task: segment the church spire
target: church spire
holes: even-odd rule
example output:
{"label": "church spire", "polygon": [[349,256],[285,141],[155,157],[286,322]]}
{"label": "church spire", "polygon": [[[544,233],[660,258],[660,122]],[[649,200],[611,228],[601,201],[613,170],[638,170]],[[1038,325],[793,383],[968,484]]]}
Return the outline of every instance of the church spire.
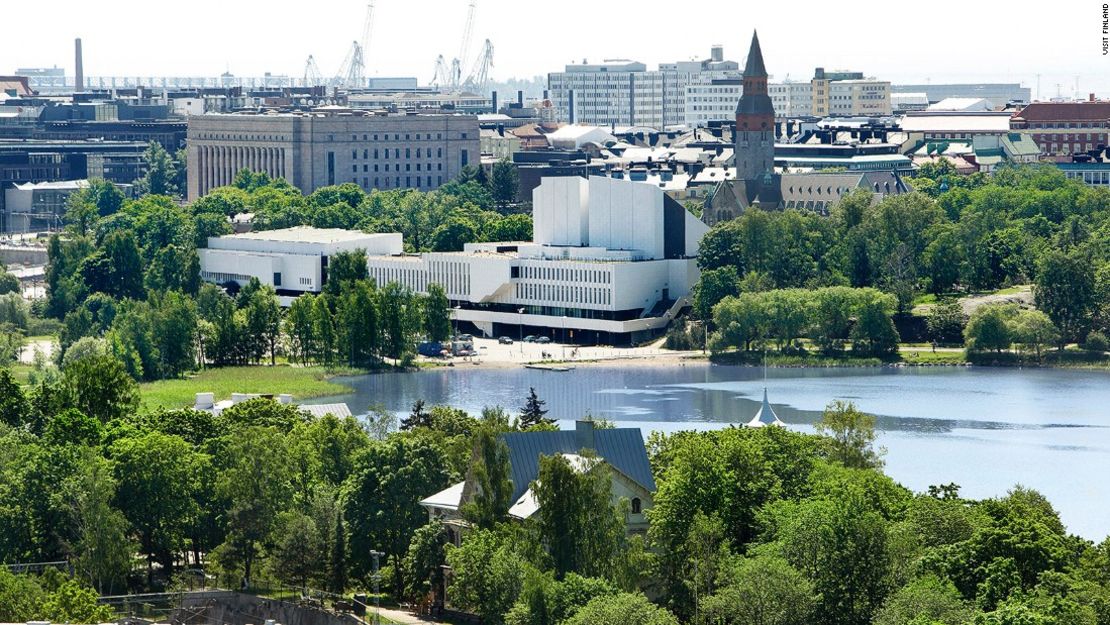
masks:
{"label": "church spire", "polygon": [[762,54],[757,32],[753,30],[753,34],[744,72],[744,77],[767,77],[767,73],[765,68]]}

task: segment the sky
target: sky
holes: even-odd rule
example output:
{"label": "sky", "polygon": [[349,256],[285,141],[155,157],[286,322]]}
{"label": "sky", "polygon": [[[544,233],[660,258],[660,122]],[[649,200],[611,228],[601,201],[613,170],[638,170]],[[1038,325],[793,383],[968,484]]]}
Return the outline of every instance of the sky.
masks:
{"label": "sky", "polygon": [[[491,78],[530,77],[561,70],[566,63],[628,57],[648,64],[707,57],[712,44],[723,44],[727,59],[743,61],[753,28],[758,30],[771,80],[808,80],[815,67],[850,69],[893,82],[1020,82],[1036,90],[1040,73],[1040,96],[1096,93],[1110,98],[1110,57],[1102,54],[1102,1],[1080,0],[985,2],[974,0],[936,0],[908,3],[885,0],[794,1],[648,0],[476,0],[470,56],[476,55],[487,37],[495,47]],[[313,54],[325,76],[335,74],[355,39],[360,39],[368,0],[182,0],[57,0],[47,3],[5,0],[0,5],[0,18],[9,25],[0,39],[0,74],[22,67],[60,66],[73,73],[73,37],[83,38],[85,71],[88,76],[217,75],[227,70],[240,77],[271,73],[303,77],[306,57]],[[458,56],[470,0],[376,0],[366,73],[370,76],[416,76],[423,85],[432,78],[436,56]]]}

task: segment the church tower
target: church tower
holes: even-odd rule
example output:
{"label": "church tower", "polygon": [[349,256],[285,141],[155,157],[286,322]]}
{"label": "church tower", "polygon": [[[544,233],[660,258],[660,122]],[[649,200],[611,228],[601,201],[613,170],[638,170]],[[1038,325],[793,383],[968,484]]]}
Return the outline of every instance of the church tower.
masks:
{"label": "church tower", "polygon": [[768,94],[768,75],[765,68],[757,34],[754,32],[743,75],[742,95],[736,109],[735,154],[736,180],[761,181],[774,174],[774,122],[775,114],[772,102]]}

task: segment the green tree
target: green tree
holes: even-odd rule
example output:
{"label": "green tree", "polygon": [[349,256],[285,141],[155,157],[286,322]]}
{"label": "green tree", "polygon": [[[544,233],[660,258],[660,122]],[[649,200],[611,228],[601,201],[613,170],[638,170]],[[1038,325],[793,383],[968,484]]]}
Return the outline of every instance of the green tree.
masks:
{"label": "green tree", "polygon": [[100,593],[109,595],[125,588],[126,576],[130,571],[136,547],[128,537],[128,522],[122,513],[110,505],[116,495],[117,483],[113,476],[111,463],[97,454],[93,448],[82,450],[78,468],[67,490],[67,498],[73,510],[77,538],[72,547],[73,564],[77,573]]}
{"label": "green tree", "polygon": [[970,622],[973,612],[950,582],[945,582],[935,576],[929,575],[914,581],[893,593],[884,603],[875,616],[874,625],[908,625],[923,617],[929,619],[929,624],[938,623],[944,625],[963,625]]}
{"label": "green tree", "polygon": [[503,209],[515,201],[519,184],[519,177],[514,164],[507,159],[502,159],[493,165],[490,180],[490,190],[496,205]]}
{"label": "green tree", "polygon": [[544,407],[546,402],[538,397],[534,387],[530,387],[528,395],[518,417],[519,427],[525,429],[537,426],[553,424],[554,420],[546,417],[548,410]]}
{"label": "green tree", "polygon": [[807,625],[811,622],[816,605],[816,593],[813,585],[809,580],[782,558],[770,555],[760,555],[755,557],[742,559],[737,566],[728,585],[704,601],[701,611],[704,622],[725,625]]}
{"label": "green tree", "polygon": [[18,427],[25,423],[31,411],[29,403],[20,384],[14,378],[8,368],[0,369],[0,423],[13,427]]}
{"label": "green tree", "polygon": [[382,317],[378,303],[378,293],[369,281],[361,280],[350,283],[350,287],[339,297],[335,318],[338,351],[348,366],[369,367],[377,362],[382,352]]}
{"label": "green tree", "polygon": [[727,296],[733,296],[738,294],[740,280],[735,267],[731,265],[703,271],[693,293],[693,308],[694,314],[698,319],[711,320],[713,307]]}
{"label": "green tree", "polygon": [[291,473],[286,454],[287,442],[284,436],[273,428],[250,426],[228,439],[226,447],[226,465],[221,472],[216,483],[217,494],[228,504],[226,518],[227,538],[216,555],[224,566],[241,573],[245,583],[249,586],[252,582],[260,544],[269,536],[277,518],[286,508],[291,492]]}
{"label": "green tree", "polygon": [[549,553],[557,579],[561,579],[570,571],[586,576],[605,576],[614,570],[617,558],[622,548],[625,529],[623,515],[611,504],[611,479],[607,465],[596,457],[582,456],[575,460],[574,466],[565,456],[540,456],[537,480],[532,486],[538,508],[538,528]]}
{"label": "green tree", "polygon": [[830,458],[850,468],[881,468],[884,449],[874,449],[874,442],[876,437],[874,416],[859,411],[853,403],[837,400],[827,406],[820,421],[814,426],[818,433],[829,437],[828,444],[828,453]]}
{"label": "green tree", "polygon": [[461,546],[447,545],[446,560],[451,569],[452,575],[447,592],[455,606],[479,615],[487,623],[499,624],[504,622],[504,616],[512,607],[521,592],[527,564],[513,547],[513,535],[500,535],[496,531],[479,529],[468,533]]}
{"label": "green tree", "polygon": [[43,618],[56,622],[67,623],[95,623],[111,621],[114,615],[110,606],[99,603],[96,591],[72,579],[67,579],[60,584],[50,595],[40,609]]}
{"label": "green tree", "polygon": [[411,357],[415,347],[415,338],[422,324],[422,313],[419,300],[409,288],[396,282],[390,282],[380,289],[378,294],[380,311],[382,320],[382,355],[398,360]]}
{"label": "green tree", "polygon": [[75,361],[64,370],[62,382],[69,403],[76,409],[105,423],[114,419],[123,418],[135,412],[140,401],[136,383],[127,373],[122,363],[113,356],[104,356],[92,356]]}
{"label": "green tree", "polygon": [[1005,305],[984,305],[975,310],[972,314],[964,331],[965,343],[970,352],[990,350],[999,353],[1010,348],[1013,341],[1012,330],[1008,321],[1013,309]]}
{"label": "green tree", "polygon": [[314,343],[313,360],[330,366],[336,362],[337,344],[337,335],[334,316],[326,296],[320,296],[315,299],[313,308],[312,335],[315,339]]}
{"label": "green tree", "polygon": [[467,522],[476,527],[490,529],[506,519],[513,491],[508,447],[500,437],[498,432],[488,425],[479,428],[473,438],[472,453],[466,483],[474,485],[474,493],[471,500],[463,504],[460,511]]}
{"label": "green tree", "polygon": [[281,308],[274,289],[267,285],[255,291],[250,297],[244,309],[246,314],[246,325],[252,344],[251,353],[256,363],[265,353],[269,353],[271,366],[275,365],[278,340],[280,336],[281,318]]}
{"label": "green tree", "polygon": [[864,294],[857,311],[857,320],[852,330],[853,350],[875,355],[886,355],[896,352],[900,338],[894,325],[892,317],[895,306],[894,298],[888,295],[872,291]]}
{"label": "green tree", "polygon": [[963,342],[963,332],[967,322],[967,317],[964,313],[962,307],[956,299],[950,299],[936,303],[930,308],[926,318],[926,323],[930,338],[938,343],[947,344],[957,344]]}
{"label": "green tree", "polygon": [[420,601],[426,597],[435,589],[442,587],[443,566],[446,562],[445,549],[448,542],[448,536],[446,528],[441,521],[433,520],[415,531],[403,561],[404,579],[404,597],[411,601]]}
{"label": "green tree", "polygon": [[177,174],[173,157],[157,142],[152,141],[144,153],[144,160],[146,164],[147,170],[143,177],[135,182],[136,188],[140,194],[163,195],[175,195],[180,191],[175,185]]}
{"label": "green tree", "polygon": [[365,250],[355,250],[336,253],[329,257],[328,274],[323,287],[323,291],[330,296],[338,296],[349,287],[351,283],[368,280],[368,262]]}
{"label": "green tree", "polygon": [[1015,342],[1022,344],[1025,348],[1034,352],[1038,361],[1042,359],[1043,350],[1047,347],[1058,343],[1060,339],[1060,333],[1049,317],[1043,312],[1036,310],[1023,310],[1018,312],[1012,321],[1012,332]]}
{"label": "green tree", "polygon": [[646,597],[638,593],[623,593],[615,596],[601,596],[592,600],[564,622],[564,625],[679,625],[678,619],[665,609],[652,604]]}
{"label": "green tree", "polygon": [[1042,255],[1038,263],[1034,294],[1037,307],[1046,313],[1059,330],[1063,341],[1077,341],[1091,320],[1096,304],[1095,279],[1094,266],[1089,258],[1078,252],[1066,252],[1059,250],[1049,250]]}
{"label": "green tree", "polygon": [[432,251],[445,252],[462,251],[465,244],[478,240],[476,223],[465,217],[458,216],[450,218],[432,233]]}
{"label": "green tree", "polygon": [[113,443],[110,452],[115,462],[115,475],[119,485],[116,503],[137,534],[142,554],[146,554],[148,562],[148,581],[153,573],[152,562],[158,561],[166,573],[172,571],[177,554],[184,546],[189,521],[194,513],[194,464],[196,460],[192,447],[181,438],[155,432],[138,436],[123,438]]}
{"label": "green tree", "polygon": [[446,341],[451,335],[450,311],[450,305],[444,288],[439,283],[432,283],[428,287],[422,308],[424,320],[424,331],[429,340],[436,341]]}
{"label": "green tree", "polygon": [[427,513],[419,504],[420,500],[447,487],[450,476],[442,458],[442,449],[425,438],[395,437],[367,448],[357,463],[355,471],[345,483],[343,489],[344,515],[348,523],[353,568],[357,574],[364,574],[370,569],[369,552],[373,550],[383,551],[393,564],[393,590],[399,596],[403,586],[401,560],[406,553],[414,532],[426,523]]}
{"label": "green tree", "polygon": [[287,511],[279,514],[271,538],[272,546],[270,550],[268,563],[272,574],[279,581],[306,589],[311,579],[319,577],[324,565],[325,552],[320,540],[320,535],[313,519],[309,516],[298,511]]}
{"label": "green tree", "polygon": [[299,361],[302,365],[307,364],[316,357],[318,350],[316,338],[316,297],[309,292],[294,299],[288,309],[283,323],[285,335],[289,338],[290,355],[292,360]]}

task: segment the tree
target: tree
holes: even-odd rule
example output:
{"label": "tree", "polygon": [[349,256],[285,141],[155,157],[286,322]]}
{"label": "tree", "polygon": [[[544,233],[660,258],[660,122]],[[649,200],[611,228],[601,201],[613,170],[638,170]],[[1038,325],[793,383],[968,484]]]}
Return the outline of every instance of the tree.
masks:
{"label": "tree", "polygon": [[431,427],[431,417],[429,413],[424,410],[425,403],[421,398],[414,402],[409,415],[403,418],[400,424],[401,430],[410,430],[420,427]]}
{"label": "tree", "polygon": [[357,367],[370,367],[379,360],[382,350],[382,317],[378,303],[378,293],[370,282],[364,279],[348,283],[350,287],[339,297],[335,318],[338,350],[347,365]]}
{"label": "tree", "polygon": [[951,299],[939,302],[931,307],[926,318],[926,323],[930,338],[938,343],[947,344],[957,344],[963,342],[963,330],[967,323],[967,317],[964,313],[961,305],[957,300]]}
{"label": "tree", "polygon": [[456,216],[449,219],[432,233],[432,251],[443,252],[462,251],[465,244],[478,240],[476,224],[466,217]]}
{"label": "tree", "polygon": [[328,298],[323,295],[314,299],[312,325],[312,334],[314,341],[312,356],[314,361],[327,365],[335,364],[337,351],[337,339],[334,316],[328,302]]}
{"label": "tree", "polygon": [[447,545],[446,560],[452,571],[448,592],[453,604],[464,610],[478,614],[484,622],[496,624],[503,623],[504,616],[516,601],[521,590],[527,564],[514,548],[514,536],[500,534],[493,530],[478,529],[468,533],[461,546]]}
{"label": "tree", "polygon": [[854,403],[837,400],[827,406],[821,420],[814,426],[818,433],[830,437],[828,444],[828,451],[830,458],[850,468],[881,468],[884,449],[875,450],[873,446],[876,437],[874,416],[859,411]]}
{"label": "tree", "polygon": [[30,412],[30,405],[24,393],[21,385],[17,383],[9,370],[5,368],[0,370],[0,423],[13,427],[18,427],[26,421]]}
{"label": "tree", "polygon": [[530,387],[528,395],[519,415],[519,427],[522,429],[543,425],[553,424],[555,421],[546,417],[548,410],[544,408],[546,402],[538,398],[534,387]]}
{"label": "tree", "polygon": [[136,383],[127,373],[122,363],[112,355],[84,357],[72,363],[64,370],[62,383],[69,401],[72,406],[83,413],[98,419],[103,423],[128,416],[138,408],[139,396]]}
{"label": "tree", "polygon": [[323,291],[330,296],[338,296],[352,283],[369,279],[367,258],[365,250],[339,252],[330,256],[328,266],[328,274],[323,287]]}
{"label": "tree", "polygon": [[507,159],[502,159],[493,164],[490,182],[490,190],[496,205],[502,209],[515,201],[519,184],[519,177],[514,164]]}
{"label": "tree", "polygon": [[442,587],[442,567],[445,563],[445,548],[448,543],[448,536],[446,528],[441,521],[434,520],[415,531],[405,556],[403,566],[405,574],[404,597],[411,601],[419,602],[435,589]]}
{"label": "tree", "polygon": [[96,252],[82,260],[77,270],[89,291],[106,293],[117,298],[128,298],[139,299],[143,294],[143,263],[135,236],[129,231],[116,231],[107,235]]}
{"label": "tree", "polygon": [[1012,332],[1015,342],[1023,345],[1034,352],[1038,361],[1041,360],[1044,348],[1058,343],[1061,335],[1049,317],[1043,312],[1036,310],[1023,310],[1018,312],[1012,322]]}
{"label": "tree", "polygon": [[335,519],[335,525],[332,538],[332,547],[329,555],[327,588],[334,593],[344,593],[347,586],[347,571],[348,567],[347,556],[347,541],[346,528],[341,510],[336,510]]}
{"label": "tree", "polygon": [[809,580],[782,558],[771,555],[761,555],[740,560],[729,584],[704,601],[701,611],[705,622],[723,625],[806,625],[810,623],[816,606],[816,595],[813,584]]}
{"label": "tree", "polygon": [[144,160],[148,169],[143,177],[135,182],[136,187],[140,194],[163,195],[176,195],[180,190],[174,185],[177,174],[173,158],[159,143],[152,141],[144,153]]}
{"label": "tree", "polygon": [[220,473],[216,485],[217,494],[228,503],[226,519],[227,537],[217,557],[225,567],[241,572],[245,584],[249,587],[253,578],[260,543],[268,537],[279,514],[285,510],[291,493],[291,474],[286,455],[287,442],[284,436],[273,428],[250,426],[240,431],[239,435],[228,438],[226,450],[227,465]]}
{"label": "tree", "polygon": [[1076,251],[1049,250],[1042,255],[1038,263],[1034,295],[1037,307],[1046,313],[1059,330],[1063,341],[1075,341],[1080,338],[1084,330],[1089,324],[1096,305],[1095,279],[1094,266],[1090,259]]}
{"label": "tree", "polygon": [[864,296],[859,304],[856,323],[852,330],[853,350],[876,355],[884,355],[897,352],[899,336],[892,319],[895,303],[893,297],[873,291]]}
{"label": "tree", "polygon": [[424,331],[428,339],[434,341],[445,341],[451,336],[450,307],[445,289],[439,283],[431,283],[427,289],[427,294],[424,300],[422,308],[424,320]]}
{"label": "tree", "polygon": [[271,539],[273,546],[270,551],[269,566],[274,577],[281,582],[307,588],[310,579],[318,577],[322,569],[325,555],[318,530],[313,519],[307,515],[298,511],[286,511],[278,515]]}
{"label": "tree", "polygon": [[148,580],[153,573],[152,563],[157,560],[167,573],[172,570],[177,553],[184,547],[188,523],[194,512],[195,503],[193,498],[195,453],[190,445],[181,438],[152,431],[141,436],[122,438],[111,445],[111,454],[115,461],[115,473],[119,486],[116,503],[138,535],[141,552],[148,556]]}
{"label": "tree", "polygon": [[997,354],[1008,349],[1013,341],[1012,331],[1008,321],[1013,309],[1005,305],[984,305],[975,310],[972,314],[964,331],[965,341],[969,352],[994,350]]}
{"label": "tree", "polygon": [[727,296],[737,295],[739,291],[739,276],[734,266],[729,265],[722,267],[703,271],[700,279],[694,289],[693,298],[693,307],[694,315],[699,319],[706,321],[711,320],[713,307]]}
{"label": "tree", "polygon": [[95,452],[93,448],[82,450],[78,469],[67,491],[67,498],[73,510],[76,527],[76,540],[71,547],[75,571],[100,593],[109,595],[124,587],[136,548],[127,535],[128,524],[124,514],[110,505],[116,495],[117,483],[112,474],[112,464]]}
{"label": "tree", "polygon": [[537,505],[538,528],[549,553],[557,579],[562,579],[569,571],[588,576],[604,576],[614,570],[617,557],[621,549],[625,530],[623,517],[611,503],[611,477],[604,462],[594,457],[584,456],[573,463],[564,456],[540,456],[537,480],[532,486]]}
{"label": "tree", "polygon": [[564,625],[679,625],[678,619],[665,609],[652,604],[646,597],[638,593],[623,593],[615,596],[603,596],[593,599],[564,622]]}
{"label": "tree", "polygon": [[273,288],[267,285],[257,290],[251,295],[245,308],[247,329],[252,340],[252,355],[256,363],[264,353],[269,352],[271,367],[275,364],[276,359],[277,343],[280,336],[281,318],[281,308]]}
{"label": "tree", "polygon": [[102,442],[104,427],[96,418],[88,416],[73,408],[69,408],[60,411],[48,417],[42,432],[42,438],[46,443],[57,446],[74,445],[81,445],[93,447],[99,446]]}
{"label": "tree", "polygon": [[43,607],[47,600],[48,595],[32,576],[24,574],[18,575],[11,573],[8,567],[0,567],[0,617],[6,622],[27,622],[43,616]]}
{"label": "tree", "polygon": [[961,625],[970,622],[973,612],[959,594],[951,582],[942,581],[932,574],[913,581],[891,595],[876,614],[874,621],[875,625],[908,625],[917,618],[925,617],[929,619],[929,623],[938,623],[942,625]]}
{"label": "tree", "polygon": [[422,324],[422,316],[419,301],[409,288],[396,282],[390,282],[380,289],[378,294],[382,323],[382,355],[398,360],[410,357],[415,347],[415,337]]}
{"label": "tree", "polygon": [[306,293],[293,300],[286,313],[283,325],[285,335],[289,338],[290,355],[292,360],[297,361],[304,365],[316,357],[318,351],[316,343],[316,325],[315,296],[310,293]]}
{"label": "tree", "polygon": [[375,550],[383,551],[393,564],[393,589],[398,596],[403,586],[401,561],[408,549],[413,533],[427,522],[427,513],[419,504],[420,500],[446,487],[450,478],[439,447],[423,437],[395,437],[368,447],[358,460],[355,471],[343,486],[344,515],[348,523],[353,568],[359,574],[365,574],[370,569],[369,552]]}
{"label": "tree", "polygon": [[111,621],[114,616],[113,610],[107,605],[100,604],[98,594],[92,589],[82,585],[74,579],[67,579],[60,584],[50,595],[40,609],[43,617],[55,622],[66,623],[97,623]]}
{"label": "tree", "polygon": [[508,447],[491,426],[485,425],[474,435],[470,465],[466,479],[467,484],[474,485],[475,490],[471,500],[463,504],[460,511],[467,522],[477,527],[489,529],[504,521],[512,503],[511,498],[513,491]]}

